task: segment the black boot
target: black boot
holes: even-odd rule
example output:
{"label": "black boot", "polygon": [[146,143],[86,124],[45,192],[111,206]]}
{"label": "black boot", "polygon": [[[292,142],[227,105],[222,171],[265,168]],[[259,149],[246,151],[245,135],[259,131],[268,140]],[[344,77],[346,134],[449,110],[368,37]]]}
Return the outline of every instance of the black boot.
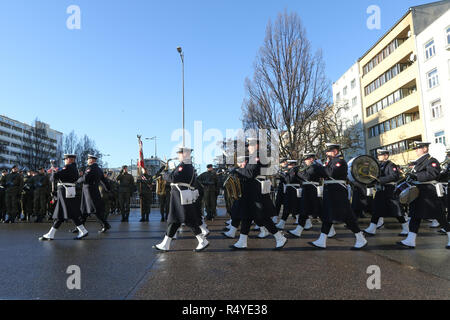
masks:
{"label": "black boot", "polygon": [[108,230],[112,228],[111,227],[109,223],[107,222],[106,221],[103,225],[102,229],[97,233],[104,233]]}

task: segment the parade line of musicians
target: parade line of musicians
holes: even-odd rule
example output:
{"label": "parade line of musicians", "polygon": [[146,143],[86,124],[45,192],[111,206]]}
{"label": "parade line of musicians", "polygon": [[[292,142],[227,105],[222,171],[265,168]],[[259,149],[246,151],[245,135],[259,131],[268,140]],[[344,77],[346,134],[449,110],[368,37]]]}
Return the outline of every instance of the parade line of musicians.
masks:
{"label": "parade line of musicians", "polygon": [[[239,185],[239,194],[226,209],[231,217],[223,234],[227,238],[235,239],[239,229],[239,240],[230,247],[235,250],[247,250],[248,235],[253,224],[253,230],[259,230],[258,238],[265,238],[271,235],[275,238],[275,250],[283,249],[289,238],[300,238],[303,232],[312,229],[311,219],[321,219],[320,235],[317,240],[308,243],[318,249],[327,249],[327,239],[337,235],[332,224],[344,222],[346,227],[355,234],[355,245],[350,249],[359,250],[367,246],[366,236],[374,236],[383,225],[385,216],[396,218],[401,228],[399,236],[405,238],[396,244],[411,249],[416,248],[416,240],[422,220],[429,220],[439,233],[449,237],[445,248],[450,249],[450,230],[449,197],[447,187],[450,178],[449,165],[450,149],[447,150],[447,159],[443,166],[427,152],[431,143],[415,142],[414,147],[418,158],[412,163],[406,177],[419,191],[418,196],[407,205],[400,204],[397,189],[399,182],[406,180],[400,168],[389,159],[390,151],[378,149],[377,154],[380,173],[378,179],[363,188],[355,183],[351,197],[348,191],[348,167],[338,144],[326,143],[326,164],[318,161],[315,153],[304,153],[300,164],[297,160],[282,159],[275,201],[271,197],[271,184],[266,176],[262,176],[262,170],[268,165],[263,165],[259,158],[259,140],[250,138],[246,141],[247,155],[237,157],[237,166],[224,173],[235,178]],[[47,233],[38,238],[41,242],[54,240],[56,232],[64,221],[72,221],[76,227],[71,231],[77,234],[75,240],[80,240],[89,235],[84,225],[89,215],[95,215],[100,225],[99,234],[111,228],[107,221],[109,214],[118,210],[122,215],[122,222],[128,222],[130,210],[130,197],[138,189],[141,203],[141,222],[148,221],[152,202],[152,184],[156,177],[166,182],[158,193],[160,205],[161,221],[167,221],[167,229],[163,241],[152,248],[165,252],[170,250],[172,241],[183,226],[189,227],[198,240],[195,252],[203,251],[209,244],[207,237],[209,233],[203,214],[203,207],[207,212],[206,220],[210,220],[216,216],[216,202],[220,187],[217,174],[209,164],[207,171],[198,177],[191,161],[191,148],[180,148],[177,153],[179,165],[170,171],[168,164],[151,177],[144,168],[136,183],[125,165],[115,181],[97,165],[97,157],[89,154],[87,167],[84,172],[78,170],[75,161],[77,156],[70,154],[64,155],[64,167],[30,171],[24,174],[15,165],[9,173],[4,170],[0,179],[0,218],[3,223],[14,223],[16,219],[30,221],[35,215],[35,222],[42,222],[48,212],[52,212],[53,225]],[[372,212],[370,224],[364,231],[359,228],[357,218],[363,216],[363,211]],[[296,228],[283,233],[287,219],[290,215],[296,219]],[[375,194],[367,197],[365,188],[375,189]],[[445,193],[438,192],[437,183],[445,187]]]}

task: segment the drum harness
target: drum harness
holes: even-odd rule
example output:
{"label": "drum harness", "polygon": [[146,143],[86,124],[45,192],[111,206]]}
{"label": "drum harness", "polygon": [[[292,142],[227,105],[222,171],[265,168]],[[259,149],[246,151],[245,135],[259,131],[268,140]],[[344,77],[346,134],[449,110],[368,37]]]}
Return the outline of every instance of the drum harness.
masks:
{"label": "drum harness", "polygon": [[[194,202],[198,199],[199,195],[198,190],[191,186],[192,183],[195,175],[194,171],[191,179],[189,183],[181,183],[183,182],[175,183],[171,183],[170,185],[171,187],[175,187],[180,193],[180,197],[181,203],[182,205],[195,203]],[[184,190],[181,190],[180,187],[185,187],[188,189]]]}

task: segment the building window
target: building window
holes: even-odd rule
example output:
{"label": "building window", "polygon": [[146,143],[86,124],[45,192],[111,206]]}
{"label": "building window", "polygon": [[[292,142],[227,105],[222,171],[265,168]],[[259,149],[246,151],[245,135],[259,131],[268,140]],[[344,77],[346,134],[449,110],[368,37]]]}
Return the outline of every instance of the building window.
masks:
{"label": "building window", "polygon": [[353,118],[353,124],[356,125],[358,123],[359,119],[358,115],[355,115]]}
{"label": "building window", "polygon": [[346,85],[343,89],[343,95],[346,96],[347,94],[347,87]]}
{"label": "building window", "polygon": [[427,77],[428,81],[428,85],[429,89],[436,87],[438,84],[439,86],[439,81],[438,76],[437,69],[433,69],[432,71],[428,72]]}
{"label": "building window", "polygon": [[448,26],[446,30],[447,36],[447,45],[450,45],[450,26],[449,27]]}
{"label": "building window", "polygon": [[446,131],[440,131],[435,133],[435,143],[440,143],[446,145],[445,132]]}
{"label": "building window", "polygon": [[443,114],[442,109],[441,100],[439,99],[431,103],[431,115],[432,119],[436,119],[442,117]]}
{"label": "building window", "polygon": [[435,55],[435,47],[434,40],[430,40],[425,46],[425,55],[426,59],[429,59]]}
{"label": "building window", "polygon": [[354,89],[356,86],[356,79],[353,79],[351,82],[351,89]]}
{"label": "building window", "polygon": [[336,95],[336,101],[340,101],[340,93],[339,91]]}
{"label": "building window", "polygon": [[352,106],[356,106],[357,104],[357,97],[354,97],[352,100]]}

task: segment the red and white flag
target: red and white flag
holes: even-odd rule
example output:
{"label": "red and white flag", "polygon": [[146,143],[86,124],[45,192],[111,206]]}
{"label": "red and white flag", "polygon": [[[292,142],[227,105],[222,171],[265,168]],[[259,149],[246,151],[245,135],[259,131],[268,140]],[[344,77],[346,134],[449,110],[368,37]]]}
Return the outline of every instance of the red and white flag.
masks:
{"label": "red and white flag", "polygon": [[141,136],[138,136],[139,146],[139,153],[138,170],[138,174],[141,175],[142,173],[142,169],[145,168],[144,158],[143,153],[143,146],[142,141],[140,137]]}

